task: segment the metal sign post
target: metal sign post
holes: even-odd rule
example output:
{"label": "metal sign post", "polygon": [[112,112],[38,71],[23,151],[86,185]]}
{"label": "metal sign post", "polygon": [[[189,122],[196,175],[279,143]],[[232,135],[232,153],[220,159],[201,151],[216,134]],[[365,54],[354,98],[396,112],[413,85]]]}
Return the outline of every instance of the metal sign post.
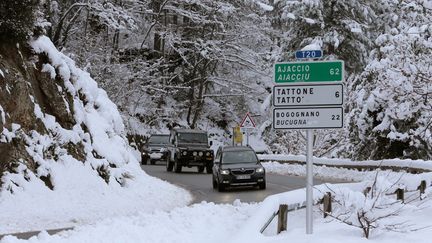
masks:
{"label": "metal sign post", "polygon": [[313,232],[313,177],[313,130],[307,130],[307,153],[306,172],[307,176],[306,181],[306,234],[312,234]]}
{"label": "metal sign post", "polygon": [[246,138],[247,136],[246,143],[247,147],[249,144],[249,129],[246,129],[246,136],[247,134]]}
{"label": "metal sign post", "polygon": [[344,78],[344,63],[342,60],[324,61],[315,61],[311,59],[322,57],[322,51],[318,50],[302,50],[296,52],[296,59],[310,60],[299,62],[288,62],[276,63],[274,66],[274,81],[276,84],[273,89],[273,129],[305,129],[307,134],[306,155],[306,234],[313,234],[313,228],[313,129],[331,129],[343,127],[343,86],[342,82]]}

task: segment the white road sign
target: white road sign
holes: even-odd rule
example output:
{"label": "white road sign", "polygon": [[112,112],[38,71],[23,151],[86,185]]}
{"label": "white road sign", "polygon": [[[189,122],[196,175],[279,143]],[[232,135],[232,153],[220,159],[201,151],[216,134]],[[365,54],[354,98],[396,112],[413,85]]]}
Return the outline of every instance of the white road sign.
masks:
{"label": "white road sign", "polygon": [[273,108],[273,129],[311,129],[334,128],[343,128],[343,111],[342,107],[306,107],[302,108]]}
{"label": "white road sign", "polygon": [[298,106],[305,106],[316,105],[320,106],[337,105],[343,105],[343,84],[311,84],[309,85],[275,85],[273,88],[273,104],[275,107]]}

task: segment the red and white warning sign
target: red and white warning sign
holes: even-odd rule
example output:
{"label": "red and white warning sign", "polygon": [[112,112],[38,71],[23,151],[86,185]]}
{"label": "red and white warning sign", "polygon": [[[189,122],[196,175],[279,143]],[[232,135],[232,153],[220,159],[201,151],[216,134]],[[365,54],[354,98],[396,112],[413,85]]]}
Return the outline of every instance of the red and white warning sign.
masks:
{"label": "red and white warning sign", "polygon": [[243,119],[240,125],[241,128],[255,128],[256,126],[249,113],[247,113],[245,117]]}

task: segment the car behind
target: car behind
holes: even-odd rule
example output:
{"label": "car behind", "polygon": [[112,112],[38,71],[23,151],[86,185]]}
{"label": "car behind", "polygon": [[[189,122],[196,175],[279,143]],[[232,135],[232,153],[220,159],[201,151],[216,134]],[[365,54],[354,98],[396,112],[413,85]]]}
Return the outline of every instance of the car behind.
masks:
{"label": "car behind", "polygon": [[169,135],[167,134],[152,134],[149,138],[145,145],[144,144],[142,155],[142,164],[147,164],[149,163],[153,165],[155,164],[155,162],[160,160],[164,161],[166,160],[167,152],[166,147],[169,141]]}

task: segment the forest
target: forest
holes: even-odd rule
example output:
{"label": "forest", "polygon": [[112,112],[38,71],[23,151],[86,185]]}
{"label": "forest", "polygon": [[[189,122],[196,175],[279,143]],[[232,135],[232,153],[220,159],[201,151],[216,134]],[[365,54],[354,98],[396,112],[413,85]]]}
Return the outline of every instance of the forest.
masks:
{"label": "forest", "polygon": [[270,0],[36,0],[5,0],[0,3],[0,42],[28,41],[35,36],[46,35],[62,53],[74,60],[77,66],[88,72],[119,109],[130,141],[139,144],[138,138],[156,132],[165,132],[175,126],[211,130],[215,139],[224,139],[241,120],[245,113],[250,112],[258,126],[256,136],[263,139],[270,152],[302,154],[305,146],[305,131],[273,130],[271,120],[272,113],[271,100],[273,83],[273,65],[277,62],[295,61],[295,52],[309,45],[319,46],[324,54],[324,60],[343,60],[345,64],[344,87],[344,129],[316,130],[314,140],[314,155],[319,156],[349,158],[357,160],[396,158],[432,160],[432,2],[425,0],[302,0],[292,1]]}

